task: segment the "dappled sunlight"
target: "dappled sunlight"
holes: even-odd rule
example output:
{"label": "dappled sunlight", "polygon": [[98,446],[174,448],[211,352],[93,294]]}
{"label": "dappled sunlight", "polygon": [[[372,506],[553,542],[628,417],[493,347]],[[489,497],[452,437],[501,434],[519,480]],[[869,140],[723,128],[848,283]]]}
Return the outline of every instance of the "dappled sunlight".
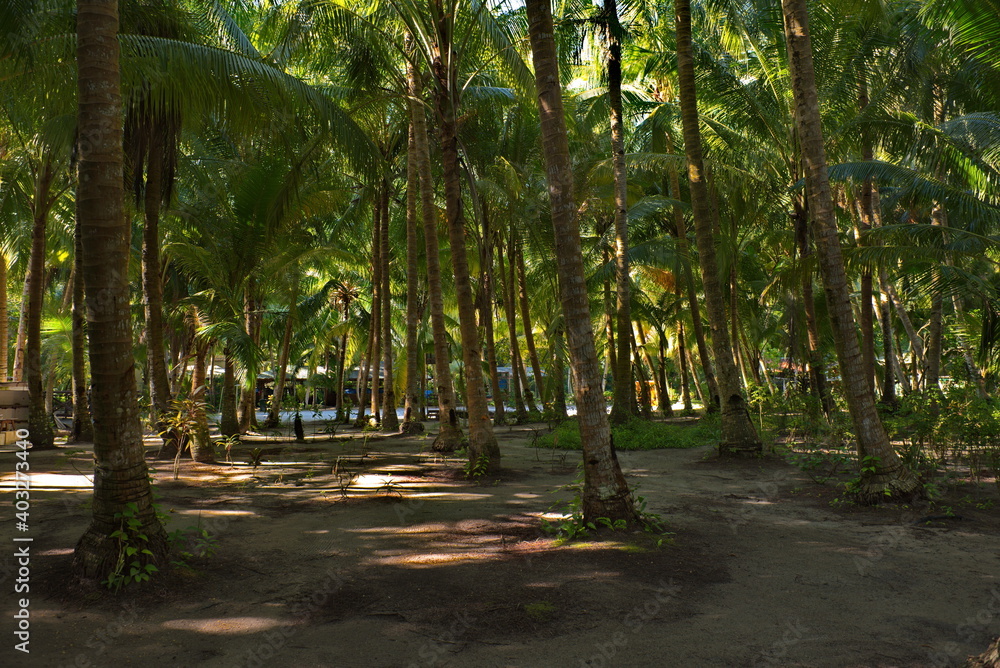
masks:
{"label": "dappled sunlight", "polygon": [[229,617],[227,618],[192,619],[183,619],[169,620],[162,623],[163,628],[175,630],[191,631],[201,633],[219,635],[253,634],[277,628],[290,626],[290,622],[264,617]]}
{"label": "dappled sunlight", "polygon": [[184,510],[172,510],[172,514],[179,515],[208,516],[233,516],[254,517],[259,516],[257,512],[245,510],[205,509],[186,509]]}
{"label": "dappled sunlight", "polygon": [[[92,477],[81,474],[32,473],[30,477],[31,490],[80,490],[93,488]],[[11,473],[0,477],[0,490],[11,490],[16,488],[15,474]]]}
{"label": "dappled sunlight", "polygon": [[59,548],[57,549],[50,549],[35,553],[39,556],[71,556],[74,552],[74,548]]}

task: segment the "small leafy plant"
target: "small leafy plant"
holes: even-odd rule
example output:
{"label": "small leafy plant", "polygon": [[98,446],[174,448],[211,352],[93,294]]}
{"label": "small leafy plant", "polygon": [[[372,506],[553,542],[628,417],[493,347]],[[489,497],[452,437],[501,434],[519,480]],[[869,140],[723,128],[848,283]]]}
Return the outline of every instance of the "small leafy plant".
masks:
{"label": "small leafy plant", "polygon": [[117,539],[119,546],[118,558],[114,567],[102,583],[109,589],[117,592],[124,586],[134,583],[148,581],[153,573],[158,571],[157,567],[149,561],[156,556],[145,546],[149,540],[147,535],[142,530],[142,521],[139,517],[138,503],[129,502],[123,511],[115,513],[114,518],[120,521],[120,528],[110,534],[111,538]]}

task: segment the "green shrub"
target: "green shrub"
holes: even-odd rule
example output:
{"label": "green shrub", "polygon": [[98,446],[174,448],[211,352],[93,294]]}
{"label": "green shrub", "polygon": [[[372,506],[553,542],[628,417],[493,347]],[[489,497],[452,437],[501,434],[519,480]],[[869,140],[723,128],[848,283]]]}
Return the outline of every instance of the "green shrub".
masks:
{"label": "green shrub", "polygon": [[[718,419],[714,416],[702,418],[695,423],[683,424],[657,422],[635,418],[625,424],[611,427],[616,450],[645,450],[675,448],[688,448],[717,443],[720,436]],[[574,418],[561,423],[555,430],[539,438],[537,442],[538,447],[572,450],[582,450],[578,421]]]}

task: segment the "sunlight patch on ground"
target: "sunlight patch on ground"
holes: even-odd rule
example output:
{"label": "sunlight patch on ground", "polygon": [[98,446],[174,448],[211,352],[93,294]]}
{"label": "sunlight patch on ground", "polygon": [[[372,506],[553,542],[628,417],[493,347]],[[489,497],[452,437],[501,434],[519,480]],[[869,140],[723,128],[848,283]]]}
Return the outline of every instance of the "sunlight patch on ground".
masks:
{"label": "sunlight patch on ground", "polygon": [[499,549],[489,550],[462,551],[447,553],[431,553],[415,554],[409,553],[397,556],[387,556],[366,560],[370,563],[382,565],[389,565],[416,568],[424,568],[437,566],[445,564],[454,564],[467,563],[495,559],[501,553]]}
{"label": "sunlight patch on ground", "polygon": [[197,509],[187,509],[185,510],[177,510],[171,511],[177,515],[212,516],[257,516],[258,513],[246,510],[229,510]]}
{"label": "sunlight patch on ground", "polygon": [[[92,478],[81,474],[32,473],[30,477],[31,490],[93,489]],[[16,485],[14,475],[10,474],[0,477],[0,489],[14,489]]]}
{"label": "sunlight patch on ground", "polygon": [[163,623],[163,627],[174,630],[191,631],[208,634],[227,635],[257,633],[279,627],[289,626],[291,624],[275,619],[260,617],[234,617],[230,618],[192,619],[184,619],[170,620]]}
{"label": "sunlight patch on ground", "polygon": [[388,530],[395,534],[426,534],[439,533],[450,530],[449,526],[443,523],[426,523],[406,526],[392,527],[369,527],[346,530],[352,533],[386,533]]}

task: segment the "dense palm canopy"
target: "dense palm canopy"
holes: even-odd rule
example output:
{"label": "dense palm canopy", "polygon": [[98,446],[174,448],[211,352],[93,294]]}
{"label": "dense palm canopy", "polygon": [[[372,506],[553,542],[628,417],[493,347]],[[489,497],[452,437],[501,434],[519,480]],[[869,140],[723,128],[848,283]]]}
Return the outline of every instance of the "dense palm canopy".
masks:
{"label": "dense palm canopy", "polygon": [[[603,411],[604,394],[616,397],[616,420],[698,404],[711,413],[721,405],[724,455],[761,449],[747,409],[780,406],[779,396],[813,397],[828,429],[857,414],[842,383],[855,375],[887,409],[898,407],[896,391],[935,410],[944,389],[966,388],[984,401],[996,394],[1000,373],[1000,10],[993,0],[904,0],[809,3],[820,139],[828,168],[830,210],[817,210],[805,142],[796,129],[798,76],[790,68],[781,1],[706,0],[675,3],[691,34],[677,31],[674,2],[556,3],[553,34],[565,130],[564,190],[554,187],[551,147],[541,128],[528,17],[522,4],[508,0],[274,0],[123,1],[120,15],[121,81],[123,148],[124,218],[131,259],[121,270],[131,287],[131,334],[139,384],[151,431],[163,432],[169,400],[204,399],[227,436],[258,430],[256,410],[314,402],[336,404],[339,418],[395,425],[396,404],[407,403],[406,425],[429,403],[439,407],[443,451],[468,442],[471,473],[494,473],[501,463],[490,415],[518,420],[562,419],[569,393]],[[63,0],[0,2],[0,138],[0,359],[4,375],[30,382],[36,432],[47,426],[43,399],[87,372],[81,349],[70,346],[78,248],[74,244],[77,160],[88,148],[77,130],[75,3]],[[830,278],[820,240],[841,250],[840,303],[819,297]],[[581,262],[584,316],[569,311],[564,263]],[[571,206],[579,252],[551,234],[550,222]],[[853,339],[856,320],[859,368],[846,374],[843,337]],[[848,442],[858,435],[858,469],[873,469],[856,423],[843,429]],[[601,447],[614,456],[605,420],[591,425]],[[587,336],[594,359],[582,361]]]}

